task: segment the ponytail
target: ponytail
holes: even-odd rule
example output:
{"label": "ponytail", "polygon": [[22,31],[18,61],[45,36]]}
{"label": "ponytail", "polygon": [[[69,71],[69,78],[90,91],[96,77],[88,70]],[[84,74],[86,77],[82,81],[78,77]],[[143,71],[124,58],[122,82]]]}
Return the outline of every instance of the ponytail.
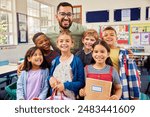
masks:
{"label": "ponytail", "polygon": [[108,57],[105,62],[107,65],[113,66],[113,63],[110,57]]}

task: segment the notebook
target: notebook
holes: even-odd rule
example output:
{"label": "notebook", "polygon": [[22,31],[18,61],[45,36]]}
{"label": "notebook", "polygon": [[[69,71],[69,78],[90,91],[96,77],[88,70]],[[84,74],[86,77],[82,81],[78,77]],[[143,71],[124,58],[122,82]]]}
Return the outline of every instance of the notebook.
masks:
{"label": "notebook", "polygon": [[86,78],[86,85],[85,89],[86,95],[84,99],[87,100],[108,100],[111,94],[112,82],[108,81],[101,80],[97,79],[90,78]]}

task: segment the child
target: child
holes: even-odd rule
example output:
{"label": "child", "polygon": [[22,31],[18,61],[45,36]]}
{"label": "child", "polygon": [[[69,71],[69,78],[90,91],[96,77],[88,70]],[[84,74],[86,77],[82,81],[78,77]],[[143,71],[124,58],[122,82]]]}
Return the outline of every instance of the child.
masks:
{"label": "child", "polygon": [[[115,29],[111,27],[106,27],[103,32],[103,40],[109,45],[111,49],[110,53],[110,57],[112,61],[114,66],[117,70],[120,76],[120,78],[122,86],[123,93],[122,94],[122,99],[126,100],[129,99],[139,99],[139,92],[140,94],[139,86],[138,82],[137,73],[136,74],[137,68],[135,62],[131,59],[129,59],[128,52],[128,51],[122,48],[120,48],[116,46],[117,42],[117,34]],[[126,70],[126,74],[125,72]]]}
{"label": "child", "polygon": [[25,56],[24,65],[21,74],[18,79],[17,84],[17,99],[20,100],[26,100],[37,99],[41,99],[41,100],[45,99],[47,94],[48,86],[47,78],[49,74],[49,72],[47,68],[48,67],[45,59],[44,58],[43,52],[37,47],[31,47],[27,52]]}
{"label": "child", "polygon": [[82,61],[84,66],[91,64],[92,56],[92,46],[96,41],[97,39],[98,41],[98,34],[96,30],[92,29],[89,29],[83,33],[83,35],[82,42],[84,46],[83,49],[77,52],[76,55],[80,57],[81,61]]}
{"label": "child", "polygon": [[[51,46],[50,40],[44,33],[40,32],[39,32],[35,34],[32,39],[35,45],[43,50],[44,54],[44,58],[45,58],[49,66],[49,68],[50,68],[52,60],[56,57],[60,55],[54,50],[51,50],[50,46]],[[20,64],[18,68],[17,73],[20,74],[23,67],[23,63],[21,64]]]}
{"label": "child", "polygon": [[[111,62],[111,60],[109,56],[110,50],[110,49],[106,42],[98,40],[94,43],[93,48],[92,56],[95,62],[94,64],[89,65],[85,66],[85,73],[86,77],[91,77],[89,78],[97,79],[100,75],[100,79],[103,80],[107,81],[112,82],[113,91],[114,91],[112,95],[111,95],[109,99],[112,100],[119,100],[121,96],[122,92],[121,86],[118,73],[117,73],[116,69],[115,69],[111,66],[107,64],[110,64]],[[86,94],[85,89],[81,89],[80,92],[80,96],[85,96]]]}
{"label": "child", "polygon": [[80,88],[84,87],[85,82],[84,75],[84,70],[83,65],[79,57],[73,55],[71,52],[71,48],[72,48],[74,44],[73,40],[71,36],[68,32],[62,32],[57,39],[57,46],[60,50],[62,55],[56,58],[52,61],[52,66],[50,72],[50,78],[48,79],[50,83],[51,88],[55,89],[59,92],[63,91],[68,98],[72,99],[76,99],[77,94],[78,96],[79,90]]}
{"label": "child", "polygon": [[33,37],[33,39],[32,39],[35,45],[43,50],[44,54],[44,58],[45,58],[49,65],[50,68],[51,64],[52,60],[58,56],[59,56],[59,52],[58,54],[55,50],[53,50],[50,48],[51,44],[50,39],[44,34],[45,33],[40,32],[36,33]]}

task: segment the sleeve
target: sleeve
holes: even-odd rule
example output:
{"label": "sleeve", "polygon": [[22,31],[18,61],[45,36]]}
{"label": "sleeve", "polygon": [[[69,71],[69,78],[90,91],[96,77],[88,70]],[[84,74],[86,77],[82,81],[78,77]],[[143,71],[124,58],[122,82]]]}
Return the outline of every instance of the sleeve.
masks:
{"label": "sleeve", "polygon": [[136,72],[137,70],[136,63],[135,65],[134,60],[129,59],[128,62],[128,74],[129,72],[128,77],[129,85],[129,89],[130,93],[129,91],[130,97],[136,98],[139,98],[140,94],[140,89],[137,76]]}
{"label": "sleeve", "polygon": [[58,58],[55,58],[52,62],[52,64],[49,71],[49,75],[47,79],[49,82],[50,78],[51,77],[53,76],[54,69],[55,71],[56,63],[56,59]]}
{"label": "sleeve", "polygon": [[73,91],[75,91],[73,92],[77,95],[80,89],[84,87],[85,85],[85,81],[84,68],[82,63],[80,59],[76,57],[77,61],[75,61],[75,63],[74,68],[75,66],[73,73],[73,78],[72,82],[68,82],[68,81],[64,83],[65,90],[66,89]]}
{"label": "sleeve", "polygon": [[24,76],[25,72],[23,71],[22,71],[20,76],[19,77],[17,81],[17,100],[25,99],[24,96]]}
{"label": "sleeve", "polygon": [[121,83],[118,72],[117,71],[113,66],[113,83],[116,84],[121,84]]}
{"label": "sleeve", "polygon": [[39,98],[43,100],[46,99],[47,94],[48,90],[48,83],[47,78],[49,75],[49,70],[47,68],[44,73],[43,85],[42,88],[41,92],[39,96]]}

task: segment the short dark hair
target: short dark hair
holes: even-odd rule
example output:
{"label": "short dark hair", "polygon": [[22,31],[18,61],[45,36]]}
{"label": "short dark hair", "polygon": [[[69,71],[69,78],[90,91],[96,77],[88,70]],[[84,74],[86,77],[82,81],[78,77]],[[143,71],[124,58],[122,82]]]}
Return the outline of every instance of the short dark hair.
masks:
{"label": "short dark hair", "polygon": [[73,7],[70,3],[66,2],[62,2],[58,4],[60,5],[57,6],[57,13],[59,10],[60,6],[67,7],[65,6],[70,6],[72,9],[72,13],[73,11]]}
{"label": "short dark hair", "polygon": [[117,33],[115,29],[113,27],[109,26],[107,27],[102,31],[104,31],[111,30],[115,32],[116,36],[117,34]]}
{"label": "short dark hair", "polygon": [[32,39],[32,40],[35,44],[35,40],[40,36],[43,35],[47,36],[43,33],[41,32],[39,32],[35,34],[34,35]]}

